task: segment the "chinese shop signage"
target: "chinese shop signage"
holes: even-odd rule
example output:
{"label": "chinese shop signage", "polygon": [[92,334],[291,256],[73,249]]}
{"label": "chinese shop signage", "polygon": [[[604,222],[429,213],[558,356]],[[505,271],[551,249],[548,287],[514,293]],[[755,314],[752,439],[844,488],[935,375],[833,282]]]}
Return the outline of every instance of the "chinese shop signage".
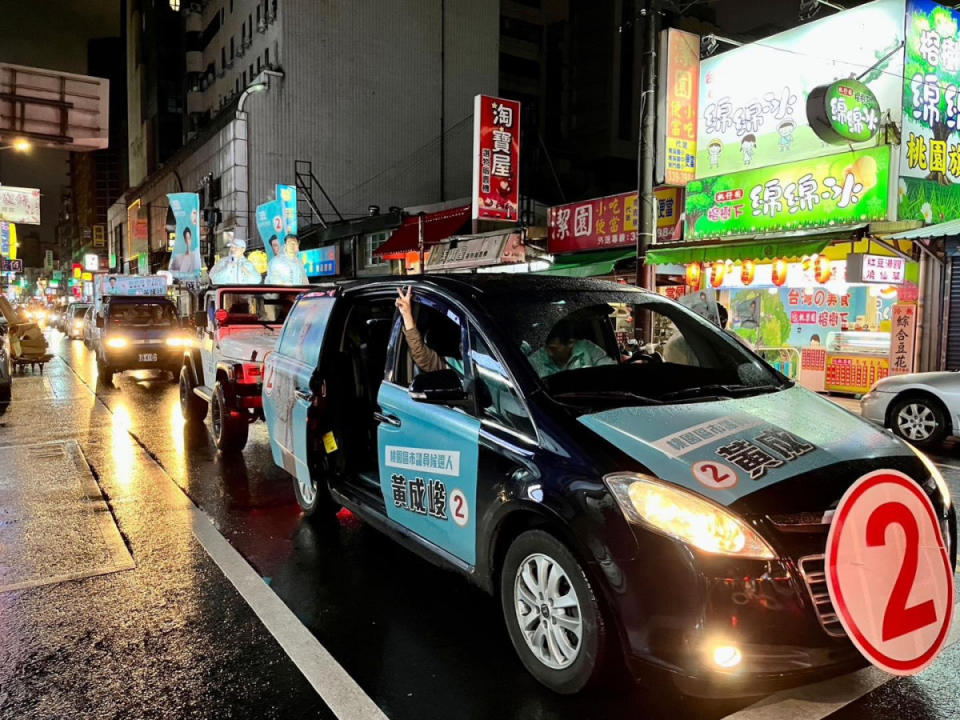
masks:
{"label": "chinese shop signage", "polygon": [[901,285],[905,283],[906,262],[904,258],[855,253],[850,253],[847,259],[847,273],[846,280],[850,283],[868,283],[890,285]]}
{"label": "chinese shop signage", "polygon": [[868,86],[855,79],[845,79],[813,90],[808,97],[807,106],[807,114],[814,132],[825,141],[831,143],[863,142],[872,138],[879,129],[881,110],[878,100]]}
{"label": "chinese shop signage", "polygon": [[960,73],[960,13],[926,0],[911,0],[907,3],[905,59],[903,78],[903,124],[901,152],[901,175],[934,180],[943,185],[960,182]]}
{"label": "chinese shop signage", "polygon": [[666,80],[661,86],[660,106],[658,110],[658,127],[657,177],[667,184],[681,186],[694,179],[696,171],[697,98],[699,79],[699,67],[700,37],[694,34],[671,28],[662,32],[661,47],[666,49],[661,58],[661,76]]}
{"label": "chinese shop signage", "polygon": [[520,102],[477,94],[474,105],[474,145],[472,218],[478,219],[500,220],[514,222],[518,221],[519,195],[520,126]]}
{"label": "chinese shop signage", "polygon": [[33,188],[9,187],[11,186],[0,186],[0,221],[24,224],[40,224],[40,190]]}
{"label": "chinese shop signage", "polygon": [[[729,50],[701,61],[698,105],[696,174],[698,178],[817,157],[825,152],[823,140],[814,130],[808,117],[808,101],[812,92],[834,86],[840,102],[834,104],[836,124],[859,139],[870,125],[863,112],[872,108],[890,112],[893,118],[899,117],[902,98],[901,68],[903,59],[901,45],[904,35],[904,0],[878,0],[806,24],[755,43]],[[876,102],[871,104],[845,94],[854,84],[840,79],[854,76],[869,90]],[[851,124],[862,129],[851,133]],[[858,140],[849,137],[856,150]],[[859,123],[856,118],[856,109],[861,110]]]}
{"label": "chinese shop signage", "polygon": [[889,367],[891,375],[912,373],[914,364],[914,345],[916,333],[916,305],[907,303],[898,303],[893,306],[891,326],[891,345]]}
{"label": "chinese shop signage", "polygon": [[873,148],[828,156],[809,160],[697,180],[687,186],[685,206],[686,239],[694,239],[795,230],[887,219],[890,164],[890,149],[886,145]]}

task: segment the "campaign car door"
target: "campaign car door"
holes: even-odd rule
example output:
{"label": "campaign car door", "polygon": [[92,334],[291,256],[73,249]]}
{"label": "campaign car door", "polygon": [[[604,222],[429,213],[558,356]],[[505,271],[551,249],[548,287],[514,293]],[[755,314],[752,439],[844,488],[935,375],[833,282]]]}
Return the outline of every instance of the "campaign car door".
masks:
{"label": "campaign car door", "polygon": [[[383,382],[378,395],[378,402],[383,418],[378,427],[378,445],[380,482],[388,517],[453,556],[470,565],[476,565],[476,512],[479,420],[458,408],[419,402],[410,398],[407,388],[390,382]],[[463,324],[448,313],[450,318]]]}
{"label": "campaign car door", "polygon": [[267,421],[274,462],[302,481],[309,481],[309,469],[307,461],[307,414],[312,399],[309,383],[317,364],[328,320],[336,298],[332,296],[313,295],[301,298],[288,317],[277,350],[269,354],[265,361],[263,399],[265,417]]}

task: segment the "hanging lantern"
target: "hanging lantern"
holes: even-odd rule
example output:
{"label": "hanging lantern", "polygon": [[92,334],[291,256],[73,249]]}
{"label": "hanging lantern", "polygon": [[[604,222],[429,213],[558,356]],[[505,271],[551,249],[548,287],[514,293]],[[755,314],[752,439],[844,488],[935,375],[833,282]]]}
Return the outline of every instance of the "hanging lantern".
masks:
{"label": "hanging lantern", "polygon": [[712,287],[717,288],[721,286],[726,276],[727,268],[725,262],[715,262],[711,269],[711,274],[710,283]]}
{"label": "hanging lantern", "polygon": [[701,267],[699,263],[691,263],[686,266],[686,284],[693,289],[699,289],[701,280]]}
{"label": "hanging lantern", "polygon": [[825,255],[816,255],[814,258],[813,265],[814,277],[817,283],[822,285],[827,283],[830,279],[832,272],[830,261]]}
{"label": "hanging lantern", "polygon": [[774,261],[772,269],[772,281],[775,286],[780,287],[786,282],[788,269],[788,263],[782,259],[778,259]]}
{"label": "hanging lantern", "polygon": [[754,280],[756,272],[756,264],[751,260],[744,260],[741,266],[741,280],[744,285],[750,285]]}

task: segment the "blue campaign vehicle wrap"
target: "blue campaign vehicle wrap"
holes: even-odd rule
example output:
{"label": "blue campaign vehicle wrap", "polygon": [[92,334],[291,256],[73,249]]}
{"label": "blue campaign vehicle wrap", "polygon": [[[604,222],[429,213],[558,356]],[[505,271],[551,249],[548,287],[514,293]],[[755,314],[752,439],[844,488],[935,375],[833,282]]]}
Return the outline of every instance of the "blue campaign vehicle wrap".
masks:
{"label": "blue campaign vehicle wrap", "polygon": [[618,408],[579,417],[581,423],[644,465],[658,477],[704,495],[721,504],[730,505],[746,495],[789,478],[835,463],[859,459],[909,455],[909,450],[887,433],[869,425],[831,402],[801,388],[795,387],[783,391],[746,398],[704,403]]}
{"label": "blue campaign vehicle wrap", "polygon": [[406,389],[385,382],[381,387],[378,400],[382,409],[400,420],[400,426],[381,424],[378,431],[380,482],[388,517],[457,558],[471,565],[476,563],[476,511],[479,421],[463,412],[446,407],[420,404],[410,399]]}

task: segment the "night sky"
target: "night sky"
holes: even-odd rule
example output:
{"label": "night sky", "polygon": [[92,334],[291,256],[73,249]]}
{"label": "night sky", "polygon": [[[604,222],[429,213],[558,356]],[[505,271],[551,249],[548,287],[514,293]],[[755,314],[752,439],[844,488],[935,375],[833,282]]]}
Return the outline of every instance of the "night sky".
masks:
{"label": "night sky", "polygon": [[[47,68],[83,74],[87,72],[87,43],[91,38],[119,36],[121,29],[120,0],[0,0],[0,14],[3,30],[0,46],[0,62]],[[67,184],[67,152],[49,149],[34,149],[27,157],[8,150],[0,152],[0,183],[16,186],[40,187],[42,224],[40,228],[41,241],[52,243],[58,215],[61,187]],[[39,265],[39,249],[24,247],[22,255],[29,265]],[[37,230],[35,226],[25,227],[24,231]]]}

